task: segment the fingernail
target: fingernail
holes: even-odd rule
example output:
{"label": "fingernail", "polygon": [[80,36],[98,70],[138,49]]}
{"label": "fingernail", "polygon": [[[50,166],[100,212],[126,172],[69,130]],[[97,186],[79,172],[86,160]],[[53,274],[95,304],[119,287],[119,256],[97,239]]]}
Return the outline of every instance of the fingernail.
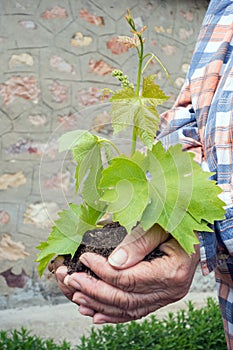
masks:
{"label": "fingernail", "polygon": [[67,267],[63,265],[59,267],[58,268],[56,272],[56,273],[65,274],[67,273]]}
{"label": "fingernail", "polygon": [[95,324],[103,324],[108,323],[108,321],[102,318],[98,319],[95,319],[94,317],[93,322]]}
{"label": "fingernail", "polygon": [[83,315],[93,317],[95,313],[95,311],[88,308],[82,305],[79,307],[79,312]]}
{"label": "fingernail", "polygon": [[67,275],[64,279],[64,284],[69,287],[71,287],[77,290],[81,290],[81,288],[80,284],[73,279],[72,278],[70,275]]}
{"label": "fingernail", "polygon": [[64,279],[63,283],[68,286],[69,286],[70,275],[67,275]]}
{"label": "fingernail", "polygon": [[108,261],[112,266],[119,267],[126,263],[126,262],[128,258],[127,252],[123,249],[120,248],[115,252],[110,255],[108,259]]}
{"label": "fingernail", "polygon": [[78,298],[78,303],[81,305],[87,305],[87,301],[82,298],[80,298],[79,300]]}
{"label": "fingernail", "polygon": [[80,256],[80,260],[85,266],[89,268],[90,267],[88,262],[86,258],[86,254],[85,253]]}

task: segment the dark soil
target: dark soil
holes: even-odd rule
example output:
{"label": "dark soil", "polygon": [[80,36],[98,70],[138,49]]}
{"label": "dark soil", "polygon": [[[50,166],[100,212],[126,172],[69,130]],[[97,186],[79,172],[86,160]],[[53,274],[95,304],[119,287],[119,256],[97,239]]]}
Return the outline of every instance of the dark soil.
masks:
{"label": "dark soil", "polygon": [[[79,258],[83,253],[88,252],[93,252],[101,255],[107,258],[111,253],[125,237],[127,233],[124,227],[121,226],[117,223],[112,223],[107,225],[100,229],[91,230],[86,232],[83,237],[82,241],[77,250],[73,258],[69,255],[64,255],[64,263],[68,268],[68,273],[71,274],[74,272],[86,272],[93,276],[97,277],[91,270],[81,263]],[[149,261],[155,258],[161,257],[165,254],[157,248],[149,254],[144,258],[145,261]]]}

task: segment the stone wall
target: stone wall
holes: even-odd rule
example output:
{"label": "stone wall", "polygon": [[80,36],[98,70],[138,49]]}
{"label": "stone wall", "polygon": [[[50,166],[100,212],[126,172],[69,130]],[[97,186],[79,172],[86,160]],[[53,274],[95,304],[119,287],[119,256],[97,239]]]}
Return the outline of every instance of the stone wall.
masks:
{"label": "stone wall", "polygon": [[[175,84],[170,84],[161,68],[155,60],[148,69],[157,74],[158,82],[170,98],[164,109],[172,105],[182,84],[189,65],[199,28],[209,1],[165,0],[127,0],[118,1],[94,0],[90,1],[56,0],[0,0],[0,134],[1,138],[0,195],[0,308],[5,308],[19,306],[25,303],[35,304],[47,302],[56,302],[62,299],[52,277],[46,272],[40,280],[36,271],[36,246],[47,237],[59,208],[64,208],[68,201],[74,201],[74,165],[67,156],[58,153],[57,140],[62,133],[75,128],[91,129],[103,135],[111,136],[109,109],[107,97],[103,98],[102,87],[113,87],[117,83],[111,76],[112,68],[118,68],[128,73],[131,80],[135,81],[136,67],[135,52],[116,41],[117,35],[128,35],[128,27],[123,17],[129,7],[139,27],[147,24],[146,41],[146,49],[157,54],[168,70]],[[198,279],[197,288],[201,288]]]}

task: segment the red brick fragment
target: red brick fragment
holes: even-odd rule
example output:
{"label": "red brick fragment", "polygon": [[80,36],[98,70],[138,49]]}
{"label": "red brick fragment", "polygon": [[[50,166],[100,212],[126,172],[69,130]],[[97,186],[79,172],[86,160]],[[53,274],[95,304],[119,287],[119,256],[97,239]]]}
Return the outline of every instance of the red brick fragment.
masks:
{"label": "red brick fragment", "polygon": [[94,61],[93,59],[90,59],[89,64],[90,71],[93,73],[93,72],[101,76],[104,76],[109,74],[113,71],[114,67],[113,69],[109,64],[108,65],[105,61],[101,60]]}
{"label": "red brick fragment", "polygon": [[1,225],[8,224],[10,220],[10,216],[8,212],[4,210],[1,210],[0,213],[0,223]]}
{"label": "red brick fragment", "polygon": [[57,119],[58,123],[62,126],[62,128],[66,129],[70,129],[77,128],[78,126],[77,117],[73,114],[71,112],[67,115],[59,115]]}
{"label": "red brick fragment", "polygon": [[53,100],[54,101],[58,103],[62,103],[66,101],[68,98],[67,94],[68,88],[67,86],[63,85],[56,81],[54,81],[52,85],[50,85],[49,89],[52,94]]}
{"label": "red brick fragment", "polygon": [[71,175],[69,171],[64,172],[66,173],[59,172],[51,177],[51,176],[45,180],[44,181],[44,188],[49,189],[55,190],[60,189],[65,190],[63,191],[68,191],[71,181]]}
{"label": "red brick fragment", "polygon": [[95,104],[101,102],[106,102],[106,100],[108,100],[110,96],[110,94],[104,93],[99,88],[95,87],[89,87],[91,88],[80,90],[79,90],[77,95],[79,102],[80,105],[83,106],[87,106]]}
{"label": "red brick fragment", "polygon": [[66,9],[59,6],[54,6],[53,8],[49,9],[48,9],[40,16],[44,19],[63,19],[68,17],[68,13],[67,13]]}
{"label": "red brick fragment", "polygon": [[30,100],[35,103],[37,103],[40,90],[37,86],[37,79],[33,76],[26,77],[18,76],[12,76],[11,78],[1,84],[0,85],[0,94],[3,98],[4,103],[7,105],[14,101],[17,98],[21,98],[26,100]]}
{"label": "red brick fragment", "polygon": [[89,13],[87,9],[82,9],[81,11],[80,9],[79,15],[80,17],[89,23],[92,24],[99,26],[103,26],[105,25],[104,18],[101,16],[97,16]]}
{"label": "red brick fragment", "polygon": [[110,49],[113,54],[119,55],[128,51],[129,47],[122,42],[118,40],[118,37],[113,37],[108,41],[106,45],[108,49]]}

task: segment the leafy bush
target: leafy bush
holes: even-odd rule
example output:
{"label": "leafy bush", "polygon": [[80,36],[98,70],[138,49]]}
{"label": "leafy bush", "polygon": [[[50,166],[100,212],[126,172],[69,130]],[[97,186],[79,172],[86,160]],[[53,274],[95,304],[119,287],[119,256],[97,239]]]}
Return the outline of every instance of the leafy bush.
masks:
{"label": "leafy bush", "polygon": [[0,331],[0,349],[3,350],[70,350],[71,348],[70,343],[64,341],[58,345],[55,343],[53,339],[48,339],[44,340],[34,335],[31,335],[29,331],[22,327],[21,330],[4,331]]}
{"label": "leafy bush", "polygon": [[100,329],[92,329],[89,337],[82,336],[81,341],[81,345],[77,346],[77,350],[121,350],[125,349],[130,350],[170,350],[226,350],[226,343],[219,307],[217,303],[212,299],[208,299],[206,306],[200,309],[194,309],[192,302],[188,303],[188,310],[182,310],[176,313],[169,313],[165,319],[159,320],[153,315],[139,323],[134,321],[128,324],[119,324],[115,326],[107,325]]}
{"label": "leafy bush", "polygon": [[90,332],[89,336],[82,336],[80,340],[80,344],[74,347],[69,343],[65,341],[58,345],[51,339],[45,340],[33,335],[23,328],[19,331],[15,330],[11,331],[0,331],[0,349],[5,350],[101,350],[161,350],[226,350],[226,344],[221,317],[218,305],[213,299],[209,298],[206,306],[200,309],[195,309],[191,301],[188,305],[188,309],[179,311],[176,313],[170,313],[162,320],[158,320],[154,314],[141,322],[132,321],[126,324],[110,325],[106,325],[99,329],[92,328]]}

